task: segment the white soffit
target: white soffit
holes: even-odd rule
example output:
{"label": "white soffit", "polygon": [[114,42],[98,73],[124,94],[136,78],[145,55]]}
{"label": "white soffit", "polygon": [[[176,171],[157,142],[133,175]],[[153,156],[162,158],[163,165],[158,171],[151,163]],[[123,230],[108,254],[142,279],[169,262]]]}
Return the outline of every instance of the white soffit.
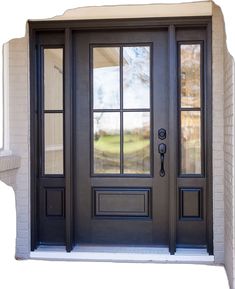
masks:
{"label": "white soffit", "polygon": [[187,3],[169,4],[159,4],[137,5],[99,6],[83,7],[72,9],[67,10],[63,15],[58,16],[48,19],[43,20],[73,20],[78,19],[82,20],[89,19],[103,19],[138,18],[165,17],[179,17],[206,16],[212,16],[212,2],[210,1],[202,2]]}

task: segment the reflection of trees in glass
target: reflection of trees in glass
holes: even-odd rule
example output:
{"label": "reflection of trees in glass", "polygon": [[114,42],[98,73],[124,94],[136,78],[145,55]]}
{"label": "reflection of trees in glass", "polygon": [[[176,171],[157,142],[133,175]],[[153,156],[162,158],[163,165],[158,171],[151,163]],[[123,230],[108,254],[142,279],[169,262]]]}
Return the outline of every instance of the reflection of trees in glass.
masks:
{"label": "reflection of trees in glass", "polygon": [[124,115],[124,172],[134,174],[146,174],[150,173],[150,112],[125,112]]}
{"label": "reflection of trees in glass", "polygon": [[123,98],[125,108],[149,108],[150,102],[150,49],[147,45],[142,47],[124,47],[123,50],[123,94],[124,100]]}
{"label": "reflection of trees in glass", "polygon": [[183,111],[185,112],[181,112],[181,167],[182,173],[188,173],[186,174],[192,173],[201,174],[201,139],[200,116],[200,112],[196,111],[187,111],[189,112]]}
{"label": "reflection of trees in glass", "polygon": [[189,45],[181,45],[181,97],[181,101],[182,107],[200,107],[200,46],[201,45],[197,44]]}
{"label": "reflection of trees in glass", "polygon": [[113,112],[103,112],[99,113],[94,113],[94,173],[120,173],[120,114],[116,112],[112,113]]}
{"label": "reflection of trees in glass", "polygon": [[[95,127],[99,127],[100,122],[101,118],[102,120],[103,112],[102,112],[98,114],[94,114]],[[97,140],[98,142],[100,135],[100,131],[95,130],[94,138],[96,142]]]}
{"label": "reflection of trees in glass", "polygon": [[[121,48],[107,47],[97,47],[93,49],[93,109],[101,109],[102,112],[93,112],[94,118],[93,128],[94,168],[94,173],[120,173],[120,154],[123,154],[123,161],[124,173],[137,174],[146,174],[150,173],[150,112],[121,112],[120,103],[120,87],[123,86],[123,108],[138,108],[143,109],[150,108],[150,47],[146,46],[138,47],[125,47]],[[123,49],[123,83],[120,84],[120,49]],[[111,112],[103,111],[105,109],[115,109],[119,109],[119,112]],[[120,128],[120,114],[124,119],[122,128]],[[123,132],[123,145],[120,144],[120,136],[122,130]],[[121,153],[121,147],[123,147],[123,151]]]}

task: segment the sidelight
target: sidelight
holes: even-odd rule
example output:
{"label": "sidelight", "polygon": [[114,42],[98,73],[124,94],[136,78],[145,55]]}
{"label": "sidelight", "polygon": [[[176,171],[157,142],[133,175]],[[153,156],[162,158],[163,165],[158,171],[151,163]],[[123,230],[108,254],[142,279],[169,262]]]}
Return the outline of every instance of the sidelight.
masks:
{"label": "sidelight", "polygon": [[180,173],[184,175],[187,174],[202,174],[202,131],[201,127],[202,123],[202,105],[201,101],[202,97],[202,54],[201,52],[202,44],[180,44],[179,54],[180,62],[180,102],[179,100],[180,112],[180,153],[181,158],[180,165]]}
{"label": "sidelight", "polygon": [[64,172],[64,145],[63,130],[64,117],[63,108],[63,48],[44,48],[43,52],[44,60],[43,66],[44,84],[43,90],[44,100],[43,114],[44,134],[44,174],[48,175],[62,175]]}
{"label": "sidelight", "polygon": [[113,47],[93,47],[91,52],[92,84],[92,97],[93,105],[92,109],[93,121],[93,129],[92,134],[93,142],[93,174],[125,174],[150,175],[151,134],[150,81],[150,55],[151,49],[150,45],[130,46],[121,46]]}

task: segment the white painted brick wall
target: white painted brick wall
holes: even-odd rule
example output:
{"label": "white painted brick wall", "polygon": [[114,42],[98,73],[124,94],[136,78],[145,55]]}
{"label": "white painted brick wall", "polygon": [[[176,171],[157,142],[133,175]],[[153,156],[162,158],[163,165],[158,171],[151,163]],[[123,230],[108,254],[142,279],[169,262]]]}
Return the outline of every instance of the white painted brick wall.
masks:
{"label": "white painted brick wall", "polygon": [[235,208],[234,197],[234,98],[235,94],[234,79],[234,62],[232,58],[229,54],[226,47],[226,37],[224,29],[224,23],[222,14],[219,8],[214,5],[213,10],[213,132],[214,136],[213,147],[213,167],[214,171],[213,179],[219,177],[218,181],[214,181],[214,239],[216,262],[222,261],[224,247],[224,262],[229,280],[231,289],[235,289],[235,227],[234,212]]}
{"label": "white painted brick wall", "polygon": [[213,83],[212,93],[213,95],[213,144],[212,148],[213,156],[213,219],[214,241],[214,249],[215,261],[218,263],[224,263],[224,81],[223,77],[224,61],[223,54],[224,56],[224,26],[222,13],[217,6],[213,5],[212,32],[212,43],[213,63],[212,67]]}
{"label": "white painted brick wall", "polygon": [[15,192],[16,198],[17,222],[16,245],[16,258],[28,258],[30,250],[30,208],[29,204],[30,200],[29,187],[29,181],[30,177],[29,172],[29,93],[28,70],[28,40],[26,36],[25,38],[11,40],[9,43],[9,84],[10,82],[9,91],[9,105],[10,109],[9,116],[10,120],[9,124],[10,128],[10,149],[16,154],[21,156],[21,165],[16,178],[16,184],[17,184]]}
{"label": "white painted brick wall", "polygon": [[6,156],[0,156],[0,180],[6,184],[10,186],[15,190],[17,189],[16,184],[16,180],[18,169],[20,166],[20,157],[18,156],[13,155],[10,155]]}
{"label": "white painted brick wall", "polygon": [[235,94],[234,77],[234,63],[233,59],[229,54],[227,50],[225,50],[224,57],[225,61],[224,66],[224,82],[225,86],[224,103],[224,139],[225,147],[224,145],[225,163],[225,193],[224,197],[225,211],[225,265],[226,269],[229,279],[231,287],[235,289],[235,241],[234,228],[235,224],[234,215],[234,153],[234,98]]}

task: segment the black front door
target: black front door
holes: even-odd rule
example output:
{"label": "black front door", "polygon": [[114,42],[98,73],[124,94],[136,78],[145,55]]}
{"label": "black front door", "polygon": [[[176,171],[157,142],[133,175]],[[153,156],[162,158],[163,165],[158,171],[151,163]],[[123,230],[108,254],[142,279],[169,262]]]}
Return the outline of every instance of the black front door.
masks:
{"label": "black front door", "polygon": [[[75,238],[77,243],[150,244],[168,245],[168,156],[167,152],[168,144],[168,139],[165,131],[168,131],[168,42],[166,29],[157,31],[128,32],[78,33],[74,37],[76,97],[76,110],[75,129],[76,133],[75,158],[76,167],[75,188]],[[157,152],[160,144],[161,154]],[[162,127],[162,136],[158,135]]]}
{"label": "black front door", "polygon": [[106,21],[31,23],[31,139],[31,167],[32,193],[31,197],[32,219],[32,250],[39,245],[66,245],[66,250],[70,252],[75,244],[114,244],[167,246],[172,254],[179,247],[207,248],[208,252],[212,254],[212,211],[211,162],[211,88],[210,70],[211,64],[210,19],[187,19],[163,21],[144,20],[122,21]]}

